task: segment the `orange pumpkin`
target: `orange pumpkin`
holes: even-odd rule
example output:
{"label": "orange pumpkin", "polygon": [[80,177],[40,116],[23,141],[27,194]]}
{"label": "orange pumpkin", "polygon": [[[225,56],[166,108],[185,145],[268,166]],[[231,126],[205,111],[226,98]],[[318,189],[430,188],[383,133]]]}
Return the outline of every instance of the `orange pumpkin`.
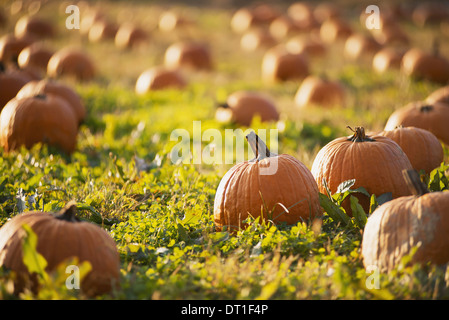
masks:
{"label": "orange pumpkin", "polygon": [[320,36],[324,43],[329,43],[329,44],[341,41],[345,41],[352,33],[353,35],[353,30],[351,26],[340,18],[330,18],[322,23],[319,30]]}
{"label": "orange pumpkin", "polygon": [[79,220],[76,216],[76,204],[71,202],[57,214],[42,212],[27,212],[16,216],[6,223],[0,230],[0,265],[11,270],[17,274],[14,291],[19,294],[28,282],[32,290],[36,292],[39,290],[39,285],[23,263],[22,243],[26,234],[23,225],[28,225],[37,236],[37,252],[43,256],[47,262],[46,271],[50,273],[60,265],[67,266],[76,258],[80,264],[85,261],[90,263],[91,269],[80,283],[80,288],[85,295],[92,296],[109,293],[114,288],[119,285],[120,267],[119,255],[114,241],[107,232],[95,224]]}
{"label": "orange pumpkin", "polygon": [[172,69],[168,69],[162,66],[158,66],[148,69],[141,73],[136,82],[135,90],[137,94],[143,94],[149,92],[147,91],[169,88],[176,88],[180,89],[185,87],[188,84],[179,70]]}
{"label": "orange pumpkin", "polygon": [[88,34],[88,38],[90,42],[96,42],[108,40],[114,40],[118,30],[118,25],[105,19],[95,21],[91,27],[90,28]]}
{"label": "orange pumpkin", "polygon": [[148,43],[149,39],[149,35],[147,31],[146,31],[140,27],[130,23],[124,23],[119,26],[114,39],[116,47],[120,49],[134,49],[142,46]]}
{"label": "orange pumpkin", "polygon": [[27,82],[31,81],[31,78],[21,73],[17,72],[10,72],[9,70],[5,70],[4,66],[0,62],[0,112],[7,102],[16,96],[19,91]]}
{"label": "orange pumpkin", "polygon": [[412,48],[405,53],[402,60],[401,71],[407,76],[419,79],[424,79],[435,82],[444,84],[449,81],[449,60],[439,54],[438,45],[439,44],[435,43],[433,53],[429,53],[417,48]]}
{"label": "orange pumpkin", "polygon": [[295,95],[295,104],[300,108],[313,105],[318,106],[330,107],[343,105],[345,100],[346,94],[344,87],[337,81],[333,81],[326,78],[310,75],[302,82]]}
{"label": "orange pumpkin", "polygon": [[77,117],[67,101],[55,95],[39,95],[34,97],[14,98],[9,101],[0,113],[0,145],[8,152],[24,146],[29,149],[37,143],[44,143],[58,148],[65,153],[70,154],[75,150],[78,130]]}
{"label": "orange pumpkin", "polygon": [[168,47],[165,53],[164,59],[164,63],[167,67],[172,68],[178,68],[183,67],[192,69],[197,70],[209,70],[213,68],[211,53],[209,47],[201,43],[186,41],[178,42],[173,44]]}
{"label": "orange pumpkin", "polygon": [[375,71],[380,74],[386,72],[390,70],[395,70],[395,69],[399,70],[402,62],[402,58],[404,54],[402,51],[394,49],[390,47],[385,47],[377,52],[373,57],[372,66]]}
{"label": "orange pumpkin", "polygon": [[33,43],[35,40],[30,37],[18,38],[11,34],[7,34],[0,38],[0,60],[6,65],[11,63],[15,63],[21,51],[26,47]]}
{"label": "orange pumpkin", "polygon": [[284,223],[291,225],[302,221],[306,222],[320,215],[322,211],[319,201],[318,189],[312,175],[305,165],[292,156],[285,154],[278,155],[270,152],[265,144],[255,133],[253,131],[246,137],[255,155],[255,159],[236,164],[226,173],[220,182],[216,192],[214,203],[214,221],[217,230],[226,230],[234,232],[245,226],[244,220],[251,216],[255,218],[259,217],[264,221],[270,221],[276,224]]}
{"label": "orange pumpkin", "polygon": [[310,36],[305,37],[303,36],[296,36],[289,39],[286,44],[287,49],[292,52],[297,53],[305,54],[309,60],[312,59],[324,57],[327,52],[327,47],[318,37]]}
{"label": "orange pumpkin", "polygon": [[30,67],[35,68],[46,71],[47,70],[48,62],[54,53],[54,51],[50,49],[41,43],[36,42],[24,48],[20,53],[17,60],[20,68],[26,68]]}
{"label": "orange pumpkin", "polygon": [[216,112],[216,119],[221,122],[226,122],[230,121],[245,126],[250,126],[252,121],[255,116],[259,116],[261,121],[267,122],[270,121],[277,121],[279,118],[279,114],[273,101],[268,97],[262,94],[254,92],[245,91],[237,91],[229,95],[225,104],[219,106]]}
{"label": "orange pumpkin", "polygon": [[230,25],[232,30],[237,33],[241,33],[245,32],[254,27],[259,26],[267,25],[279,16],[279,12],[269,5],[267,4],[263,4],[253,7],[243,7],[234,12],[231,18]]}
{"label": "orange pumpkin", "polygon": [[354,33],[348,37],[345,43],[344,49],[344,53],[345,57],[351,60],[356,60],[364,58],[372,58],[374,54],[382,48],[382,47],[372,36],[358,33]]}
{"label": "orange pumpkin", "polygon": [[253,29],[243,34],[240,41],[240,45],[243,50],[248,51],[254,51],[262,48],[271,47],[277,43],[276,38],[272,37],[270,33],[263,29]]}
{"label": "orange pumpkin", "polygon": [[399,126],[407,127],[412,126],[427,130],[433,133],[436,137],[447,145],[449,145],[449,132],[448,128],[449,118],[449,106],[443,103],[439,102],[432,104],[421,101],[416,102],[412,102],[394,111],[390,116],[385,126],[384,130],[391,130]]}
{"label": "orange pumpkin", "polygon": [[435,265],[442,265],[449,262],[449,216],[446,211],[449,206],[449,191],[429,192],[415,171],[404,173],[406,177],[413,195],[394,199],[378,207],[367,220],[364,230],[361,248],[364,267],[377,267],[380,272],[387,272],[397,267],[404,257],[411,254],[414,247],[418,249],[412,256],[409,264],[424,264],[431,263]]}
{"label": "orange pumpkin", "polygon": [[[366,135],[363,127],[356,127],[352,136],[337,138],[325,145],[318,153],[313,163],[311,171],[317,183],[321,193],[326,194],[325,181],[332,194],[336,192],[339,185],[343,182],[351,179],[355,179],[354,189],[364,187],[369,194],[381,195],[390,192],[393,198],[409,195],[409,191],[402,177],[402,169],[412,169],[411,163],[398,144],[389,138],[379,135]],[[357,193],[355,195],[358,199],[365,212],[369,212],[370,199],[365,194]],[[352,215],[348,197],[343,203],[343,207],[348,214]]]}
{"label": "orange pumpkin", "polygon": [[437,102],[439,102],[444,103],[449,105],[449,85],[448,85],[438,89],[433,92],[426,98],[426,102],[430,103],[428,104],[433,104]]}
{"label": "orange pumpkin", "polygon": [[419,171],[423,170],[427,173],[429,173],[443,162],[444,156],[443,148],[437,137],[429,131],[420,128],[412,127],[403,127],[401,126],[391,130],[385,130],[379,133],[379,135],[385,136],[391,139],[397,143],[408,157],[411,163],[413,168]]}
{"label": "orange pumpkin", "polygon": [[270,49],[264,54],[261,67],[262,79],[267,83],[273,83],[281,81],[295,80],[302,79],[309,75],[309,67],[308,60],[305,54],[291,52],[283,45],[279,45]]}
{"label": "orange pumpkin", "polygon": [[91,57],[84,52],[67,47],[59,50],[53,54],[48,63],[47,70],[47,75],[54,78],[63,77],[72,77],[79,81],[87,81],[93,79],[96,74],[96,69]]}
{"label": "orange pumpkin", "polygon": [[48,80],[42,80],[38,81],[31,81],[24,85],[17,94],[16,97],[19,98],[32,97],[41,94],[51,94],[56,95],[62,98],[67,101],[74,112],[76,116],[78,123],[81,124],[85,119],[87,113],[83,102],[81,98],[77,92],[69,86],[59,82]]}
{"label": "orange pumpkin", "polygon": [[33,37],[37,39],[41,39],[54,37],[56,33],[53,24],[46,20],[42,18],[41,18],[34,15],[30,16],[24,16],[17,21],[15,27],[14,33],[16,37],[21,38],[29,36]]}
{"label": "orange pumpkin", "polygon": [[309,32],[314,29],[319,28],[320,24],[316,19],[314,15],[313,6],[305,2],[293,2],[287,9],[287,15],[294,21],[295,25],[299,27],[300,30]]}

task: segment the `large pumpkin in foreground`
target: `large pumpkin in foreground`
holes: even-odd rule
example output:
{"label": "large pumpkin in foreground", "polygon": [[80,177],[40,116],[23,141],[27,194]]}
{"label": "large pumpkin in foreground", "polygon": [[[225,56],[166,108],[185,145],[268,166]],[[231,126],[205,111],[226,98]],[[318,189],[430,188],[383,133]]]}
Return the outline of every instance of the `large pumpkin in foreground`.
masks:
{"label": "large pumpkin in foreground", "polygon": [[417,251],[412,255],[411,264],[418,263],[430,263],[439,265],[449,263],[449,191],[437,192],[428,192],[425,186],[419,179],[419,175],[414,171],[406,173],[413,191],[413,195],[392,200],[378,207],[367,220],[362,238],[361,251],[365,268],[376,267],[382,272],[390,271],[399,265],[404,257],[411,254],[414,247],[418,247]]}
{"label": "large pumpkin in foreground", "polygon": [[276,224],[283,223],[291,225],[303,221],[308,221],[321,214],[322,210],[319,201],[318,188],[308,168],[294,157],[286,154],[277,155],[270,152],[265,143],[252,131],[247,137],[248,142],[256,155],[255,159],[237,164],[230,169],[221,180],[216,192],[214,204],[214,220],[216,228],[220,230],[236,231],[244,226],[244,220],[251,216],[266,221],[271,221]]}
{"label": "large pumpkin in foreground", "polygon": [[[364,187],[369,193],[378,196],[390,192],[393,198],[410,195],[409,191],[405,182],[402,178],[402,169],[412,169],[410,161],[398,144],[389,138],[379,135],[366,135],[363,127],[356,127],[352,136],[337,138],[325,145],[318,153],[313,163],[311,171],[317,183],[321,193],[326,194],[325,181],[332,194],[337,192],[338,186],[344,181],[355,179],[353,189]],[[369,212],[370,198],[364,194],[356,193],[355,195],[366,212]],[[352,215],[348,197],[342,204],[346,212]]]}
{"label": "large pumpkin in foreground", "polygon": [[11,99],[0,113],[0,145],[6,151],[16,150],[23,146],[29,149],[38,143],[44,143],[55,147],[63,151],[68,154],[72,153],[76,147],[78,128],[78,120],[74,112],[66,100],[57,96],[49,94],[47,95],[42,94],[33,97],[17,98]]}
{"label": "large pumpkin in foreground", "polygon": [[70,203],[56,215],[44,212],[27,212],[14,217],[0,229],[0,265],[15,272],[18,276],[15,282],[15,293],[21,292],[26,284],[31,281],[30,285],[33,290],[38,289],[38,285],[29,274],[27,268],[23,262],[22,243],[26,233],[22,226],[27,224],[37,236],[37,244],[36,249],[45,259],[47,263],[46,272],[54,271],[62,263],[73,263],[73,258],[77,258],[78,262],[88,261],[91,266],[91,270],[80,283],[80,288],[83,293],[91,296],[110,292],[119,281],[120,260],[114,241],[105,230],[92,223],[79,220],[76,216],[76,207],[75,203]]}

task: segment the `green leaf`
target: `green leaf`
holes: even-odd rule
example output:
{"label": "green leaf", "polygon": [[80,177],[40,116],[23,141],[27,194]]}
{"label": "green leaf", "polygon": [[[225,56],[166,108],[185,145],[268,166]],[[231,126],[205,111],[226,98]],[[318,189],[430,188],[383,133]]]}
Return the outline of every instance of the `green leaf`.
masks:
{"label": "green leaf", "polygon": [[348,215],[344,212],[342,208],[333,202],[330,198],[325,195],[321,193],[319,195],[320,204],[324,210],[334,221],[341,222],[347,225],[350,223],[350,219]]}
{"label": "green leaf", "polygon": [[367,220],[367,217],[365,212],[363,208],[359,203],[357,198],[354,196],[350,196],[350,203],[352,214],[356,223],[356,224],[360,229],[364,228]]}
{"label": "green leaf", "polygon": [[27,268],[30,274],[34,273],[38,274],[41,279],[46,279],[47,277],[45,270],[47,263],[46,259],[42,255],[37,252],[37,236],[30,226],[24,224],[22,227],[26,233],[25,237],[23,239],[22,249],[23,253],[23,262]]}

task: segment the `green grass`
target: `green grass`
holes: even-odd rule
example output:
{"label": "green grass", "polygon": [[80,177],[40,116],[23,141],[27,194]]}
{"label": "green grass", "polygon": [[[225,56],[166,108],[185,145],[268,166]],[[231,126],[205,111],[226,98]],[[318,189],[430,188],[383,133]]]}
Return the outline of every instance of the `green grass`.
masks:
{"label": "green grass", "polygon": [[[112,43],[91,44],[72,32],[51,42],[55,47],[68,43],[82,43],[97,62],[100,73],[96,80],[88,83],[76,83],[71,81],[85,102],[88,112],[87,120],[80,128],[77,151],[69,157],[54,149],[39,145],[30,150],[23,149],[9,154],[3,153],[0,159],[0,225],[21,212],[25,200],[26,210],[58,211],[70,200],[77,201],[80,217],[105,228],[116,242],[121,258],[120,289],[99,298],[106,299],[439,299],[449,298],[449,278],[445,270],[429,266],[422,267],[401,265],[393,273],[380,275],[380,289],[369,289],[366,284],[370,274],[363,268],[360,252],[362,228],[353,223],[345,225],[326,214],[319,224],[298,223],[292,226],[263,224],[249,220],[249,226],[233,235],[215,230],[213,219],[214,197],[218,182],[231,165],[172,164],[169,153],[176,142],[170,140],[171,131],[180,128],[193,132],[193,121],[201,121],[202,129],[217,128],[224,134],[226,128],[237,129],[237,125],[217,123],[214,119],[215,104],[235,90],[252,89],[269,93],[275,98],[282,113],[282,129],[279,133],[279,152],[293,155],[310,168],[319,149],[334,138],[349,134],[346,126],[362,125],[373,131],[382,130],[386,120],[394,109],[411,101],[424,98],[438,85],[407,79],[394,70],[383,76],[375,75],[369,67],[361,63],[342,63],[338,53],[324,61],[315,60],[311,62],[315,73],[323,71],[341,80],[348,89],[349,99],[345,107],[332,109],[311,108],[298,113],[292,102],[299,80],[267,86],[260,79],[260,63],[263,51],[256,52],[252,55],[239,51],[238,38],[229,31],[228,21],[231,11],[214,8],[188,8],[206,29],[198,28],[193,32],[213,42],[216,67],[214,71],[199,74],[188,71],[189,85],[184,91],[166,90],[135,96],[133,87],[139,73],[151,65],[161,63],[162,54],[167,45],[181,35],[163,35],[154,29],[153,41],[147,51],[117,52]],[[9,282],[11,277],[5,269],[0,272],[0,299],[86,298],[79,292],[57,287],[45,290],[36,296],[28,292],[18,297],[12,296]],[[161,8],[138,2],[133,6],[111,1],[109,14],[115,17],[123,7],[139,13],[134,19],[148,19],[150,12],[160,12]],[[263,124],[255,122],[253,128],[276,128],[278,124]],[[57,9],[50,6],[43,11],[49,15]],[[226,40],[217,41],[216,34],[222,34]],[[64,15],[57,21],[62,25]],[[437,32],[433,29],[419,32]],[[449,151],[446,147],[446,164]]]}

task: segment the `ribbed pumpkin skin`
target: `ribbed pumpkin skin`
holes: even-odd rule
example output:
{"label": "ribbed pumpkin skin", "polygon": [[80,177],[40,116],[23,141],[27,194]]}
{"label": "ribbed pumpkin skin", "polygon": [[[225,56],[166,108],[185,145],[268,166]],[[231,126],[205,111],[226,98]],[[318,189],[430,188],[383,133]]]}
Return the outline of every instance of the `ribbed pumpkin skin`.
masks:
{"label": "ribbed pumpkin skin", "polygon": [[0,114],[0,145],[7,151],[15,150],[23,145],[27,148],[31,148],[35,144],[40,142],[57,147],[70,155],[75,149],[77,140],[78,125],[76,116],[72,109],[66,101],[58,96],[48,95],[43,98],[36,97],[16,98],[9,101]]}
{"label": "ribbed pumpkin skin", "polygon": [[[351,179],[355,179],[355,183],[352,188],[364,187],[369,193],[378,196],[385,193],[391,192],[393,198],[410,195],[408,188],[402,177],[402,170],[412,168],[410,161],[397,143],[386,137],[378,135],[374,135],[369,137],[375,141],[354,142],[348,137],[343,137],[335,139],[322,148],[318,153],[313,163],[311,171],[317,183],[321,193],[326,194],[326,190],[323,181],[324,178],[331,192],[335,193],[339,185],[343,182]],[[359,193],[355,194],[365,211],[369,213],[369,198]],[[352,214],[348,198],[343,202],[343,206],[348,214]]]}
{"label": "ribbed pumpkin skin", "polygon": [[405,255],[411,254],[410,250],[421,241],[421,246],[413,256],[412,263],[425,263],[429,261],[436,264],[443,264],[449,262],[449,191],[428,193],[419,197],[413,196],[404,197],[392,200],[378,207],[368,219],[364,230],[361,250],[365,267],[372,266],[377,266],[381,272],[390,270],[397,266]]}
{"label": "ribbed pumpkin skin", "polygon": [[431,105],[427,104],[424,102],[412,102],[403,107],[398,109],[390,115],[385,127],[384,130],[391,130],[398,126],[402,125],[404,127],[413,126],[427,130],[433,133],[441,141],[449,145],[449,132],[448,128],[449,118],[449,106],[443,103],[435,103]]}
{"label": "ribbed pumpkin skin", "polygon": [[429,131],[414,127],[400,127],[392,130],[383,131],[379,134],[394,140],[402,149],[409,159],[414,169],[418,170],[424,170],[427,174],[437,167],[439,167],[444,158],[444,153],[443,148],[437,137]]}
{"label": "ribbed pumpkin skin", "polygon": [[[112,288],[114,281],[118,281],[119,277],[120,261],[114,240],[101,228],[89,222],[72,222],[56,219],[52,214],[41,212],[29,212],[16,216],[4,225],[0,230],[0,265],[17,272],[21,276],[28,276],[28,270],[23,263],[22,252],[22,241],[26,232],[21,228],[25,224],[31,227],[38,239],[36,250],[47,260],[46,272],[50,272],[63,262],[71,262],[70,258],[77,257],[79,263],[89,261],[92,268],[80,284],[81,290],[88,295],[96,295],[109,292]],[[17,283],[19,287],[14,289],[20,291],[21,283]]]}
{"label": "ribbed pumpkin skin", "polygon": [[[305,221],[320,214],[322,210],[319,203],[318,188],[310,172],[305,165],[290,155],[283,154],[278,156],[266,158],[258,162],[243,162],[236,165],[229,170],[222,179],[216,192],[214,207],[214,219],[216,227],[219,231],[226,225],[231,230],[237,230],[242,227],[242,222],[250,215],[255,218],[262,215],[263,219],[268,219],[278,223],[285,222],[290,225],[295,224],[299,221]],[[275,175],[260,175],[261,168],[267,167],[274,158],[278,161],[278,167]],[[289,209],[288,214],[278,202]],[[270,216],[266,211],[270,212],[275,209]]]}
{"label": "ribbed pumpkin skin", "polygon": [[21,89],[17,94],[17,98],[30,97],[40,94],[53,94],[59,96],[67,101],[72,108],[77,118],[79,123],[83,122],[86,116],[86,110],[82,100],[75,90],[68,86],[64,84],[57,82],[46,80],[41,80],[39,81],[31,81],[24,85]]}

